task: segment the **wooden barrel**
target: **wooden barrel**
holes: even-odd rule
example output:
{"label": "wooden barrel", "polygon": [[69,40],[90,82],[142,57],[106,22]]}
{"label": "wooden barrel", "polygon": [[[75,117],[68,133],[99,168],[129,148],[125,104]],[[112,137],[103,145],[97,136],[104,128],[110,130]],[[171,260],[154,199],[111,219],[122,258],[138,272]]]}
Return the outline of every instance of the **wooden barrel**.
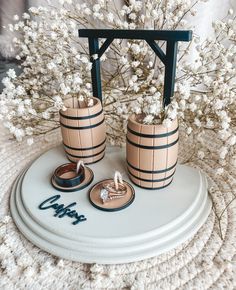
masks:
{"label": "wooden barrel", "polygon": [[140,187],[148,189],[160,189],[169,185],[172,181],[177,162],[178,154],[178,123],[177,119],[173,120],[171,127],[167,128],[162,125],[146,125],[139,123],[135,120],[135,115],[131,115],[128,121],[126,148],[126,154],[129,177],[133,183]]}
{"label": "wooden barrel", "polygon": [[65,107],[68,109],[65,111],[60,110],[60,122],[64,148],[66,153],[69,160],[73,162],[77,162],[79,160],[83,160],[87,164],[94,163],[100,160],[104,157],[106,144],[106,134],[104,116],[102,106],[100,100],[96,98],[93,98],[94,102],[94,106],[90,107],[85,107],[83,104],[79,103],[77,98],[72,98],[65,101]]}

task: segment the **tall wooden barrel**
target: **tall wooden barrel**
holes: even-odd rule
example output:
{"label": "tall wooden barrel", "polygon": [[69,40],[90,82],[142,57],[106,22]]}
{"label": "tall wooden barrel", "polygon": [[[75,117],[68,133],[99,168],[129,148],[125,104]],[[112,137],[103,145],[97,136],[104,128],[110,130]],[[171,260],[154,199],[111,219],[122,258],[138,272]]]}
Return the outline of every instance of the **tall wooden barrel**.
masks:
{"label": "tall wooden barrel", "polygon": [[68,109],[65,111],[60,110],[60,122],[64,148],[67,156],[70,161],[75,162],[79,160],[83,160],[87,164],[94,163],[100,160],[104,157],[106,144],[106,135],[104,117],[102,106],[100,100],[96,98],[93,98],[95,104],[91,107],[87,107],[83,104],[79,102],[77,98],[73,97],[65,101],[65,107]]}
{"label": "tall wooden barrel", "polygon": [[129,176],[133,183],[140,187],[148,189],[160,189],[166,187],[171,183],[174,175],[178,156],[178,123],[177,119],[173,120],[171,127],[167,128],[163,125],[145,125],[137,122],[134,114],[128,119],[126,152],[127,164]]}

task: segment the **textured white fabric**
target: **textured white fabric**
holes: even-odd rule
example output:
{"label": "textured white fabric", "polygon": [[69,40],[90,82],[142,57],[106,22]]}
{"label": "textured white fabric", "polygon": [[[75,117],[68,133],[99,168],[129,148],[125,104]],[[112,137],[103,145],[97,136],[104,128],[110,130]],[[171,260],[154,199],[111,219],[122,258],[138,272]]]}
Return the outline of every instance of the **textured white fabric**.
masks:
{"label": "textured white fabric", "polygon": [[[236,234],[236,204],[232,203],[223,214],[221,226],[223,235],[221,240],[219,233],[219,225],[213,210],[206,222],[194,237],[177,248],[157,257],[139,262],[121,265],[91,265],[67,261],[50,255],[33,245],[20,234],[13,222],[9,210],[9,190],[16,177],[27,164],[44,151],[60,143],[60,135],[56,131],[45,138],[40,136],[30,148],[24,143],[20,144],[10,139],[4,130],[0,129],[0,251],[0,290],[27,289],[64,289],[140,289],[194,289],[198,290],[205,289],[234,289],[236,285],[236,252],[235,248]],[[215,176],[216,161],[210,160],[191,165],[199,167],[206,173],[215,190],[213,194],[216,211],[219,215],[226,205],[232,198],[232,188],[236,186],[236,173],[234,168],[230,168],[224,179]],[[185,161],[191,154],[191,143],[188,147],[186,142],[184,153],[181,149],[180,159]],[[214,136],[209,135],[206,139],[206,145],[217,146]]]}

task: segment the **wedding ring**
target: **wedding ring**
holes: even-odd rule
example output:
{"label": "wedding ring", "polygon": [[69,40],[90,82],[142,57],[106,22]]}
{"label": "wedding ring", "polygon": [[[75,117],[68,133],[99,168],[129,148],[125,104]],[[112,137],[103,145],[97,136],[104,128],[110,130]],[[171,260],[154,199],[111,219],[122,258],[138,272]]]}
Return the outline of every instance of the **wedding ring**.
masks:
{"label": "wedding ring", "polygon": [[127,191],[127,189],[125,185],[120,183],[118,183],[118,187],[116,190],[116,186],[114,182],[110,182],[112,183],[107,183],[103,185],[104,188],[111,193],[115,195],[125,195]]}
{"label": "wedding ring", "polygon": [[103,203],[105,203],[109,201],[114,199],[123,198],[127,192],[127,189],[125,185],[120,183],[118,183],[118,189],[115,188],[115,183],[113,182],[109,183],[105,183],[103,186],[103,187],[100,192],[100,198],[102,199]]}
{"label": "wedding ring", "polygon": [[85,178],[85,171],[83,166],[80,166],[78,173],[77,171],[76,173],[77,167],[76,163],[68,163],[60,166],[54,171],[54,179],[57,185],[62,186],[60,187],[65,187],[67,188],[76,186],[83,182]]}

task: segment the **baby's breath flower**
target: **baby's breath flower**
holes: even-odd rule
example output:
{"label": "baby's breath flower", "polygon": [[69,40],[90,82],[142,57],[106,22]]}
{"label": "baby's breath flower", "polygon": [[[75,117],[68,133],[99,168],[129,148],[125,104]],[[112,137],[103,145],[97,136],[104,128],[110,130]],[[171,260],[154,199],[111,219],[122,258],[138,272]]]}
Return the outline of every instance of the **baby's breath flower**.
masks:
{"label": "baby's breath flower", "polygon": [[92,107],[94,104],[94,100],[93,99],[89,99],[88,102],[88,107]]}
{"label": "baby's breath flower", "polygon": [[16,74],[14,69],[10,69],[7,71],[7,75],[12,79],[15,79],[16,78]]}
{"label": "baby's breath flower", "polygon": [[167,118],[163,121],[163,125],[167,128],[170,128],[172,124],[172,120],[171,119],[167,119]]}
{"label": "baby's breath flower", "polygon": [[152,122],[154,118],[154,116],[152,115],[148,115],[144,117],[143,122],[145,124],[152,124]]}
{"label": "baby's breath flower", "polygon": [[14,15],[13,18],[14,21],[18,21],[19,20],[19,16],[18,15]]}

